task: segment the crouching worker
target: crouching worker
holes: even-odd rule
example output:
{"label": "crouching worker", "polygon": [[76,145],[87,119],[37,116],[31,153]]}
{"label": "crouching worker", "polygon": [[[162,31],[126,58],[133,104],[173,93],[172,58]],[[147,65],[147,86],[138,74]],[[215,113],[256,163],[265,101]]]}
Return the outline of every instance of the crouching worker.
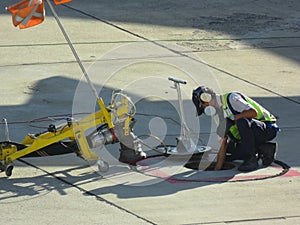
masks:
{"label": "crouching worker", "polygon": [[203,113],[207,115],[214,116],[215,120],[218,124],[217,133],[221,138],[221,142],[216,162],[215,170],[220,170],[222,167],[227,156],[231,160],[243,160],[243,162],[237,169],[244,172],[256,170],[259,166],[259,159],[262,159],[262,165],[266,167],[271,165],[274,160],[277,149],[277,143],[269,142],[276,137],[279,128],[276,123],[276,119],[272,114],[259,104],[252,99],[239,92],[231,92],[221,95],[216,94],[212,89],[202,86],[201,86],[194,90],[193,89],[192,100],[197,110],[197,114],[199,117]]}

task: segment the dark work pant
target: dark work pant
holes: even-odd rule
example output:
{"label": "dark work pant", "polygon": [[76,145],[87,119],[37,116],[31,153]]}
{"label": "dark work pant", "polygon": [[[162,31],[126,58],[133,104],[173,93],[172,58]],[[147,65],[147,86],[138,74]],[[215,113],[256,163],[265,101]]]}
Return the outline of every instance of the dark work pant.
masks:
{"label": "dark work pant", "polygon": [[[254,156],[255,156],[258,151],[258,147],[262,144],[267,142],[270,141],[276,137],[277,132],[274,128],[270,127],[266,127],[268,126],[263,122],[253,119],[247,119],[243,118],[236,121],[236,122],[239,132],[241,139],[241,141],[235,145],[235,149],[231,149],[232,153],[236,153],[238,157],[238,158],[242,159],[247,160]],[[229,146],[230,149],[233,146]]]}

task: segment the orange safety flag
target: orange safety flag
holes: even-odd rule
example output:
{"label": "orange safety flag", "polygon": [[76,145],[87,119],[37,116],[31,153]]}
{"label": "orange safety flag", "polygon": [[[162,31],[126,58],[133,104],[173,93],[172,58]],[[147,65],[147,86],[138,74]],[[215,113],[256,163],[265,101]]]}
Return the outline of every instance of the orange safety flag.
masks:
{"label": "orange safety flag", "polygon": [[20,29],[28,28],[39,24],[43,22],[45,17],[44,2],[43,0],[24,0],[16,4],[6,8],[6,10],[12,13],[12,18],[14,26],[19,26]]}
{"label": "orange safety flag", "polygon": [[56,5],[67,3],[73,1],[71,0],[53,0],[53,1],[55,4]]}

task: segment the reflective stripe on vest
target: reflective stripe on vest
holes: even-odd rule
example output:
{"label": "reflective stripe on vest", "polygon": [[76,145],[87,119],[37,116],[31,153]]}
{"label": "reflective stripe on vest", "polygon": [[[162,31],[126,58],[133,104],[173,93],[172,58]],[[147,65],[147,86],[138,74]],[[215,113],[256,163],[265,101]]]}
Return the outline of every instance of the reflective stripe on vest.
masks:
{"label": "reflective stripe on vest", "polygon": [[[257,111],[257,116],[254,118],[256,119],[263,122],[276,122],[276,118],[267,110],[259,104],[252,99],[240,93],[236,92],[234,93],[238,94]],[[221,97],[223,105],[222,108],[224,115],[224,117],[229,118],[235,115],[241,113],[234,110],[229,101],[230,94],[234,92],[230,92],[223,95]],[[235,124],[236,125],[232,125],[229,129],[229,131],[236,140],[241,140],[237,125]]]}
{"label": "reflective stripe on vest", "polygon": [[[257,116],[254,118],[256,119],[263,122],[276,122],[276,118],[267,110],[258,103],[252,99],[240,93],[236,92],[234,93],[238,94],[248,103],[257,111]],[[232,116],[240,113],[241,112],[236,112],[232,107],[229,101],[230,94],[234,92],[230,92],[221,96],[223,105],[222,110],[223,108],[224,115],[225,117],[230,118],[230,116]]]}

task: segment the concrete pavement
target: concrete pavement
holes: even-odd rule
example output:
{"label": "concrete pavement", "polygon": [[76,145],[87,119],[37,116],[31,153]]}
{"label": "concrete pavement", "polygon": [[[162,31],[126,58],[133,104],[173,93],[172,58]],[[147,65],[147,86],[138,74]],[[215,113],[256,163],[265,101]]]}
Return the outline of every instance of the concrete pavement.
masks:
{"label": "concrete pavement", "polygon": [[[100,94],[107,104],[114,89],[124,89],[136,103],[137,111],[135,132],[139,135],[151,133],[163,139],[165,143],[173,145],[180,132],[176,93],[167,77],[172,76],[187,80],[187,85],[182,86],[186,119],[194,138],[202,145],[208,145],[217,148],[218,142],[209,118],[197,118],[190,100],[191,90],[201,84],[212,87],[218,92],[238,90],[256,99],[279,117],[279,124],[282,130],[276,139],[279,144],[278,160],[284,164],[273,163],[272,166],[249,173],[240,173],[235,169],[215,172],[211,171],[204,172],[185,168],[181,162],[158,157],[142,161],[135,170],[117,162],[119,145],[111,145],[95,151],[111,164],[110,172],[98,173],[96,168],[73,155],[16,160],[13,175],[7,179],[4,173],[0,173],[0,214],[5,224],[244,224],[300,224],[299,183],[300,170],[298,145],[300,126],[299,118],[300,102],[299,82],[300,60],[299,3],[294,1],[225,1],[163,1],[74,1],[64,6],[55,7],[80,57]],[[95,109],[95,102],[85,80],[48,7],[46,21],[40,25],[23,31],[12,26],[10,15],[2,10],[12,2],[5,0],[0,3],[0,21],[1,25],[0,40],[0,69],[1,85],[0,114],[8,119],[12,141],[20,141],[28,133],[40,132],[49,123],[32,123],[33,119],[78,112],[88,112]],[[4,139],[3,124],[0,134]]]}

